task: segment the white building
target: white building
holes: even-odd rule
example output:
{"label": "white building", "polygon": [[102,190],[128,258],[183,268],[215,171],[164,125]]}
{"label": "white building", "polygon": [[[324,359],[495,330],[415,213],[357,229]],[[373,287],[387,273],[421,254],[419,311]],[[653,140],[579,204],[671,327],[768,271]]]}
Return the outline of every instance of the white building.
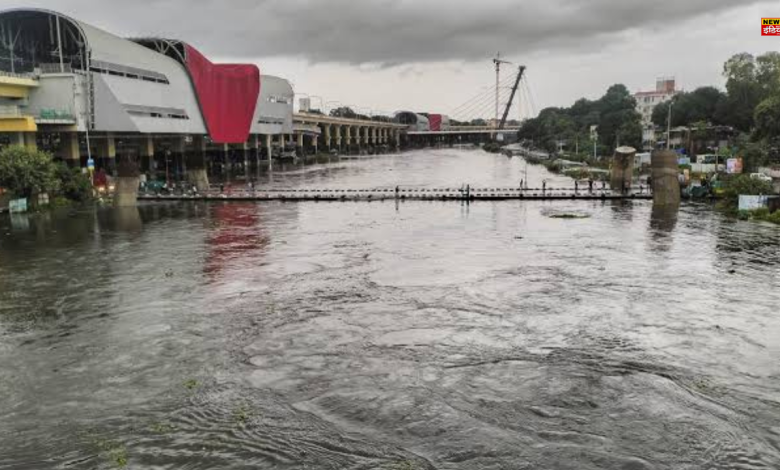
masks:
{"label": "white building", "polygon": [[172,153],[182,157],[186,154],[220,153],[270,150],[270,141],[293,133],[293,90],[288,81],[278,77],[261,75],[255,64],[214,64],[190,45],[181,41],[161,38],[125,39],[53,11],[29,8],[0,11],[0,28],[15,38],[14,42],[0,41],[0,145],[19,144],[30,146],[47,145],[57,157],[85,166],[87,154],[110,164],[118,156],[161,159]]}
{"label": "white building", "polygon": [[677,94],[675,78],[659,78],[656,82],[656,89],[653,91],[641,91],[634,94],[634,97],[637,103],[637,112],[639,112],[642,118],[643,138],[643,145],[647,148],[653,148],[656,141],[656,136],[655,127],[652,121],[652,115],[656,106],[672,99]]}

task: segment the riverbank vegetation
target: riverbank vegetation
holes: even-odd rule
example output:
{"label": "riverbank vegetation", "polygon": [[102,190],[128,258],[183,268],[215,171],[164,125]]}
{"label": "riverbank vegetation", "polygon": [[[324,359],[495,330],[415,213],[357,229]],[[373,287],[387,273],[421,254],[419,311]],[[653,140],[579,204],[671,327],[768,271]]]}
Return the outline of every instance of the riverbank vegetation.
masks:
{"label": "riverbank vegetation", "polygon": [[[742,156],[746,173],[762,167],[780,163],[780,52],[769,52],[758,56],[742,53],[733,56],[723,65],[723,74],[726,80],[725,91],[712,86],[701,87],[689,92],[678,92],[670,103],[662,103],[655,107],[651,121],[660,129],[666,129],[671,105],[671,128],[685,127],[687,131],[680,146],[692,155],[704,143],[727,141],[727,145],[705,150],[710,153],[716,152],[725,157]],[[602,97],[594,101],[583,98],[567,108],[546,108],[535,118],[527,120],[519,130],[519,138],[529,143],[532,147],[552,153],[565,152],[567,160],[594,154],[594,144],[596,155],[610,155],[618,145],[629,145],[638,149],[643,149],[641,122],[634,99],[624,85],[612,85]],[[597,126],[598,141],[591,140],[590,126]]]}
{"label": "riverbank vegetation", "polygon": [[770,212],[769,208],[761,208],[749,211],[739,211],[739,198],[741,195],[748,196],[757,196],[773,194],[773,186],[768,182],[752,178],[747,175],[732,175],[725,177],[722,181],[723,187],[722,198],[718,205],[719,209],[732,216],[737,217],[742,220],[757,220],[771,222],[776,224],[780,224],[780,211]]}
{"label": "riverbank vegetation", "polygon": [[18,146],[10,146],[0,150],[0,188],[12,198],[33,198],[39,194],[47,193],[55,203],[83,202],[92,199],[92,187],[89,178],[77,169],[68,167],[65,163],[55,162],[51,154],[41,151]]}
{"label": "riverbank vegetation", "polygon": [[612,150],[620,145],[628,145],[641,149],[642,139],[641,116],[636,110],[636,102],[625,85],[617,84],[610,87],[602,97],[594,101],[583,98],[575,102],[570,108],[547,108],[541,111],[537,117],[525,121],[518,133],[520,139],[528,142],[535,148],[554,153],[565,147],[567,154],[567,158],[576,156],[585,157],[593,153],[594,142],[591,138],[590,126],[598,126],[598,139],[596,143],[596,155],[611,154]]}

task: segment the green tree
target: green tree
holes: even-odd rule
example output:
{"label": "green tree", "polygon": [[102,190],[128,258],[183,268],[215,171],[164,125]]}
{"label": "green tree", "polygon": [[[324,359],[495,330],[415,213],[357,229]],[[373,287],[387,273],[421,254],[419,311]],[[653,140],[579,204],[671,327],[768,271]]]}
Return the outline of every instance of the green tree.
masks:
{"label": "green tree", "polygon": [[337,117],[341,117],[346,118],[353,119],[357,117],[357,113],[349,107],[344,106],[330,110],[330,116]]}
{"label": "green tree", "polygon": [[767,98],[758,105],[755,110],[754,119],[755,124],[754,135],[757,139],[775,140],[780,138],[780,93]]}
{"label": "green tree", "polygon": [[774,193],[772,184],[764,181],[752,178],[747,174],[732,176],[724,181],[724,198],[733,204],[737,202],[740,195],[769,195]]}
{"label": "green tree", "polygon": [[642,140],[641,117],[636,111],[636,101],[626,87],[620,83],[610,87],[605,94],[598,102],[596,106],[599,111],[599,140],[610,149],[616,148],[618,144],[632,146],[636,148],[641,148]]}
{"label": "green tree", "polygon": [[[703,122],[711,124],[723,124],[725,120],[722,115],[723,103],[727,98],[726,94],[713,87],[701,87],[689,93],[680,93],[671,100],[672,108],[672,127],[687,126],[697,122]],[[652,118],[654,124],[664,129],[667,125],[670,102],[663,102],[654,108]]]}
{"label": "green tree", "polygon": [[60,194],[71,201],[82,202],[87,201],[91,199],[93,190],[91,180],[77,168],[70,168],[64,163],[60,163],[56,165],[56,176],[59,181],[59,190]]}
{"label": "green tree", "polygon": [[750,131],[753,126],[756,107],[780,86],[780,54],[771,52],[762,55],[757,58],[747,53],[742,53],[732,56],[724,65],[724,73],[728,95],[722,110],[723,115],[727,117],[727,123],[744,132]]}
{"label": "green tree", "polygon": [[560,142],[570,151],[574,150],[578,141],[583,149],[590,134],[590,126],[595,125],[599,127],[599,141],[606,152],[610,152],[619,144],[640,147],[642,139],[641,117],[635,110],[636,102],[624,85],[614,85],[608,89],[603,97],[595,101],[580,99],[569,108],[545,108],[536,118],[527,120],[518,133],[520,139],[533,141],[535,147],[544,149],[550,152],[556,151]]}
{"label": "green tree", "polygon": [[41,192],[54,192],[58,190],[60,185],[57,176],[57,167],[50,154],[36,150],[32,150],[19,146],[9,146],[0,151],[0,186],[20,197],[29,197]]}
{"label": "green tree", "polygon": [[768,96],[773,94],[780,93],[780,52],[772,51],[764,54],[756,58],[756,79],[763,95]]}

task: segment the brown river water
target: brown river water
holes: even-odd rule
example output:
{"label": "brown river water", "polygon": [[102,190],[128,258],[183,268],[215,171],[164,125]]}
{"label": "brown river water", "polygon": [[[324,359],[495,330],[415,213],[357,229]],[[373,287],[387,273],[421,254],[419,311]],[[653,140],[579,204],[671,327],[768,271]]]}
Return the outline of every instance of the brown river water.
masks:
{"label": "brown river water", "polygon": [[[241,203],[144,203],[136,210],[78,209],[40,215],[0,216],[0,469],[350,469],[354,470],[475,469],[617,469],[780,469],[780,227],[728,219],[708,205],[683,204],[678,214],[654,212],[650,201],[501,201],[497,202],[387,201],[381,202]],[[442,149],[330,162],[262,175],[260,186],[329,188],[503,186],[519,184],[527,167],[522,160],[473,150]],[[570,186],[571,180],[528,166],[528,181]],[[550,216],[573,212],[587,218],[561,219]]]}

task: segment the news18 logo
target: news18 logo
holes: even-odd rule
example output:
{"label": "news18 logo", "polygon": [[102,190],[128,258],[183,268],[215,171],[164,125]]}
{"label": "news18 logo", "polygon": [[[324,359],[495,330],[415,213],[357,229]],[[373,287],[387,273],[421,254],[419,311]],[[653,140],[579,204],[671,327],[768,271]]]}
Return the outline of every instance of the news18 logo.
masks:
{"label": "news18 logo", "polygon": [[780,18],[762,18],[762,36],[780,36]]}

